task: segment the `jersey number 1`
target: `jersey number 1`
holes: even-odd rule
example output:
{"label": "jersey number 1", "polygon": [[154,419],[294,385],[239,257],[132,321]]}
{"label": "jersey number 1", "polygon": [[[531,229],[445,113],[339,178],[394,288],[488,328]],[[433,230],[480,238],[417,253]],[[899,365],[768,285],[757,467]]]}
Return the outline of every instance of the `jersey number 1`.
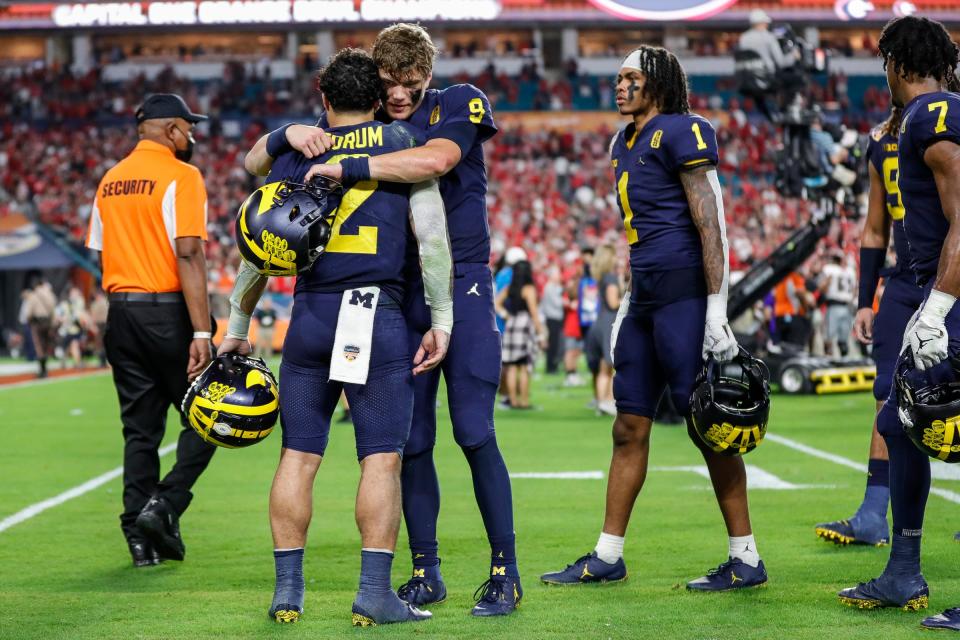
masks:
{"label": "jersey number 1", "polygon": [[699,123],[694,123],[692,126],[692,130],[696,138],[697,142],[697,150],[704,150],[708,148],[707,144],[704,140],[702,136]]}

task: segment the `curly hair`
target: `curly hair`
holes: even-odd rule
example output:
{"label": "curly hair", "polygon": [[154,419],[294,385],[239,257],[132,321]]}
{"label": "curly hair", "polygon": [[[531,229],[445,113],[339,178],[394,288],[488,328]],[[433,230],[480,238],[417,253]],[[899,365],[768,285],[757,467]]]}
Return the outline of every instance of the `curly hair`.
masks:
{"label": "curly hair", "polygon": [[932,77],[947,85],[955,85],[960,48],[952,39],[949,33],[941,23],[925,18],[913,16],[905,16],[891,21],[884,27],[879,40],[879,50],[884,62],[884,70],[889,64],[897,74],[904,77],[911,75],[922,77]]}
{"label": "curly hair", "polygon": [[431,74],[438,51],[426,30],[418,24],[398,23],[382,30],[378,35],[372,47],[373,58],[379,68],[394,79],[400,81],[407,79],[411,72],[418,72],[424,79]]}
{"label": "curly hair", "polygon": [[383,92],[382,82],[378,73],[377,66],[370,55],[366,51],[355,48],[346,48],[331,56],[328,64],[319,71],[317,85],[333,109],[338,112],[366,112],[374,110]]}
{"label": "curly hair", "polygon": [[880,129],[883,133],[895,137],[899,137],[899,130],[901,125],[903,109],[894,105],[888,118],[888,119],[881,124]]}
{"label": "curly hair", "polygon": [[642,45],[636,50],[640,52],[640,70],[646,78],[643,94],[654,100],[660,113],[689,113],[690,109],[688,98],[688,83],[686,74],[675,55],[662,47]]}

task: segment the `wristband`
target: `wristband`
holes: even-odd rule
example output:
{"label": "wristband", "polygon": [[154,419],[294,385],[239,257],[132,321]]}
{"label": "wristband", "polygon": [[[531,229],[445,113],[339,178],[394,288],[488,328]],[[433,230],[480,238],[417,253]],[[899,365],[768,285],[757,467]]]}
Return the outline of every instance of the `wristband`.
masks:
{"label": "wristband", "polygon": [[285,125],[269,134],[266,145],[266,150],[267,154],[274,158],[292,149],[286,136],[287,130],[291,127],[293,123]]}
{"label": "wristband", "polygon": [[345,184],[354,184],[358,182],[370,180],[371,177],[368,157],[362,157],[360,158],[346,158],[340,161],[342,169],[342,182]]}
{"label": "wristband", "polygon": [[886,250],[882,248],[862,247],[860,251],[860,273],[858,303],[858,309],[867,308],[872,308],[880,277],[880,272],[885,264]]}
{"label": "wristband", "polygon": [[208,340],[212,339],[212,333],[208,331],[195,331],[193,334],[193,339],[195,340],[200,339],[204,339]]}
{"label": "wristband", "polygon": [[921,312],[921,316],[937,319],[941,324],[951,310],[957,298],[944,292],[934,289],[932,289],[923,305]]}
{"label": "wristband", "polygon": [[727,318],[727,297],[719,293],[717,294],[711,294],[707,296],[707,302],[706,319],[721,319],[726,322]]}

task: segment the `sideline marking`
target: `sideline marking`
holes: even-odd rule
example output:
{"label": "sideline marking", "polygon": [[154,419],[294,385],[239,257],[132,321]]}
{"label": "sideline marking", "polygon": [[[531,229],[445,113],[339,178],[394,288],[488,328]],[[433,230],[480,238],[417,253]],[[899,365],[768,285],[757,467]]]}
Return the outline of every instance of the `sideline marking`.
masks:
{"label": "sideline marking", "polygon": [[[45,511],[91,491],[120,476],[124,468],[120,466],[51,498],[42,501],[31,505],[12,515],[0,520],[0,533]],[[178,443],[173,443],[163,447],[158,451],[161,458],[175,449]]]}
{"label": "sideline marking", "polygon": [[573,471],[569,472],[527,472],[509,473],[510,479],[562,479],[569,480],[592,479],[601,480],[605,477],[603,471]]}
{"label": "sideline marking", "polygon": [[[791,439],[775,434],[768,433],[764,438],[814,457],[820,458],[865,473],[867,472],[867,466],[844,457],[814,448]],[[957,473],[945,465],[936,463],[931,465],[932,477],[939,479],[957,479]],[[953,503],[960,504],[960,493],[937,487],[931,487],[930,493],[935,494]]]}
{"label": "sideline marking", "polygon": [[15,389],[27,387],[41,386],[65,381],[76,380],[82,378],[93,378],[109,374],[111,369],[106,369],[102,370],[92,371],[85,373],[81,373],[50,377],[42,379],[36,379],[13,383],[5,384],[0,381],[0,392]]}

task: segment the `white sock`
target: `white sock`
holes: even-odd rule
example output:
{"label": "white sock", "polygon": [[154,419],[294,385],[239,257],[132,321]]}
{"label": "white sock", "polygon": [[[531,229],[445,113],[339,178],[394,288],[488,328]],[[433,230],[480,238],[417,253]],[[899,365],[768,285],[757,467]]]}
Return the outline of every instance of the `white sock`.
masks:
{"label": "white sock", "polygon": [[598,558],[604,562],[611,564],[616,563],[623,555],[624,537],[616,536],[601,532],[595,550]]}
{"label": "white sock", "polygon": [[760,561],[760,555],[759,557],[753,534],[740,537],[729,537],[729,557],[736,558],[753,567],[757,567]]}

